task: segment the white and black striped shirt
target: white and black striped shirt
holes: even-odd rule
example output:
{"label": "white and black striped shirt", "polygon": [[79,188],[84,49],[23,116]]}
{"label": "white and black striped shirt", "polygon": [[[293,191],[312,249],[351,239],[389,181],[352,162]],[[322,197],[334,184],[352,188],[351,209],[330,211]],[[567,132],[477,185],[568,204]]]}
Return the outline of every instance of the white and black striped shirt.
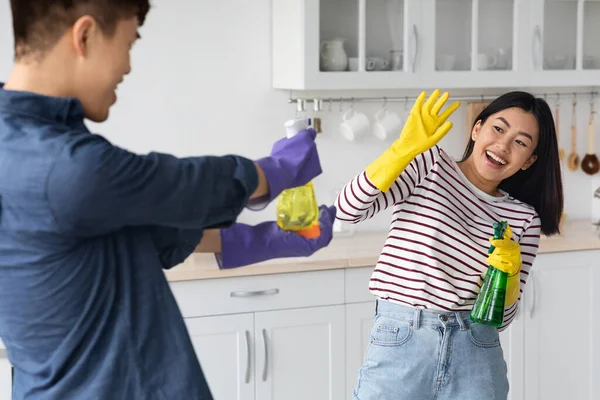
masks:
{"label": "white and black striped shirt", "polygon": [[[358,175],[344,187],[336,202],[338,219],[355,223],[371,218],[380,211],[393,206],[393,217],[388,236],[370,281],[370,291],[379,298],[405,305],[443,311],[470,311],[480,288],[482,279],[488,267],[486,260],[489,247],[489,238],[493,236],[493,223],[505,219],[513,231],[513,239],[520,243],[522,259],[521,282],[521,294],[537,253],[540,235],[540,218],[532,207],[503,193],[503,197],[493,197],[476,188],[462,173],[455,161],[437,145],[414,159],[386,193],[381,192],[369,180],[365,172]],[[518,302],[506,309],[502,331],[515,318]]]}

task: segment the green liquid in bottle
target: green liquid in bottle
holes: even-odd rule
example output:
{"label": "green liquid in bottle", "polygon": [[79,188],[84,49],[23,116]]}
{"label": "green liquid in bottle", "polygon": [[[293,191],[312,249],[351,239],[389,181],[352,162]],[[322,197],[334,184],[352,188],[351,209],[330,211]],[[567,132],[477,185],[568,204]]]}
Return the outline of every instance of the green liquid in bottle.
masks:
{"label": "green liquid in bottle", "polygon": [[[471,320],[477,323],[499,327],[503,323],[508,274],[493,267],[489,266],[479,293],[470,314]],[[501,221],[493,224],[494,228],[494,239],[502,239],[507,225],[506,221]],[[494,246],[490,244],[488,255],[493,252]]]}

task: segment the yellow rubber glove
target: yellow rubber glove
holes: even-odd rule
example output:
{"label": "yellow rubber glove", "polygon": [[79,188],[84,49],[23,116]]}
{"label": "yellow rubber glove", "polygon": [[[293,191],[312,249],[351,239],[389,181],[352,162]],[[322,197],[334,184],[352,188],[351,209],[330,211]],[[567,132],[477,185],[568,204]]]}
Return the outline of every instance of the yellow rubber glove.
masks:
{"label": "yellow rubber glove", "polygon": [[416,156],[437,144],[453,126],[452,122],[445,120],[460,106],[460,102],[455,102],[439,116],[438,114],[450,95],[446,92],[440,97],[440,91],[436,89],[425,102],[426,93],[422,92],[415,102],[399,137],[380,157],[367,167],[366,173],[370,181],[382,192],[386,192],[401,173]]}
{"label": "yellow rubber glove", "polygon": [[508,274],[506,299],[505,306],[509,306],[513,304],[518,300],[520,293],[520,274],[522,263],[519,243],[512,240],[512,231],[508,223],[502,239],[498,239],[490,238],[490,242],[495,248],[492,253],[488,256],[487,260],[488,264]]}

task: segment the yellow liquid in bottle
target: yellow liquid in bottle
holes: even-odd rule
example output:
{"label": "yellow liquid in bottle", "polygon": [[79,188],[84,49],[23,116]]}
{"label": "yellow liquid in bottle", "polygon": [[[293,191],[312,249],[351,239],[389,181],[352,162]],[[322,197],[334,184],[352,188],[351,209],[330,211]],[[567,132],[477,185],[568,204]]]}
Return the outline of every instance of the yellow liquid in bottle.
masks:
{"label": "yellow liquid in bottle", "polygon": [[277,200],[276,209],[277,220],[278,226],[282,229],[290,231],[299,231],[309,228],[318,222],[319,210],[312,182],[303,186],[284,190],[279,196]]}

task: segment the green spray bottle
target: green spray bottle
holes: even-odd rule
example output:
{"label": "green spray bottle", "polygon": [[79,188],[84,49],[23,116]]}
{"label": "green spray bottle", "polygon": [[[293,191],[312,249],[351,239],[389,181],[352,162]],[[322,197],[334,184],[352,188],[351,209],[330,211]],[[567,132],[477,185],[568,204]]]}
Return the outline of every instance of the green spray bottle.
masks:
{"label": "green spray bottle", "polygon": [[[477,323],[499,327],[503,323],[507,286],[508,274],[490,265],[489,264],[482,286],[471,311],[470,316],[471,320]],[[494,233],[494,239],[502,239],[507,226],[507,221],[501,221],[493,223]],[[487,253],[490,254],[494,251],[495,247],[491,244]]]}

